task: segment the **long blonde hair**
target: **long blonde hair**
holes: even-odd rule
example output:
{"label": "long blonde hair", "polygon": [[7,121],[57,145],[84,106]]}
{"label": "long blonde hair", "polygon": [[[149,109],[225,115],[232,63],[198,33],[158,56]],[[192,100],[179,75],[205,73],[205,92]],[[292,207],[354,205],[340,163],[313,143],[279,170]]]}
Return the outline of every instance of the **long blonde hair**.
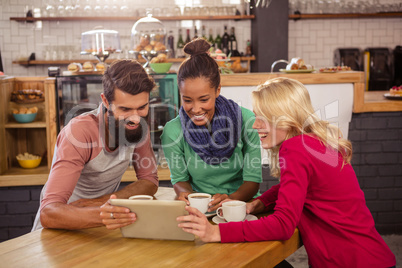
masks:
{"label": "long blonde hair", "polygon": [[[252,92],[254,110],[257,116],[262,116],[263,118],[277,127],[287,131],[287,136],[285,140],[301,134],[313,135],[319,138],[324,145],[332,148],[341,153],[344,163],[350,163],[352,155],[352,146],[349,140],[344,139],[340,129],[326,121],[319,119],[315,113],[311,102],[309,93],[303,84],[296,80],[287,78],[280,77],[269,80],[258,86],[257,90]],[[280,171],[278,155],[280,144],[270,149],[270,162],[271,176],[280,177]]]}

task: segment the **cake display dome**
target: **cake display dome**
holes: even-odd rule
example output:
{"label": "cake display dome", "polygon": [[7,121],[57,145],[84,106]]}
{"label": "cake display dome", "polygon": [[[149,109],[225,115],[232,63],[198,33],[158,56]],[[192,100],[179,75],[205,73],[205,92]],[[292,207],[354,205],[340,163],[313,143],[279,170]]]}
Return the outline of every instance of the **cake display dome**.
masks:
{"label": "cake display dome", "polygon": [[113,30],[97,29],[98,30],[93,30],[82,33],[81,40],[81,54],[85,55],[86,54],[91,54],[95,56],[102,63],[112,53],[121,53],[120,39],[118,31]]}
{"label": "cake display dome", "polygon": [[152,14],[148,14],[147,17],[142,18],[137,21],[133,26],[131,32],[131,48],[130,53],[133,53],[137,59],[141,56],[147,61],[144,65],[144,67],[147,67],[150,60],[154,57],[161,53],[167,54],[168,50],[166,48],[166,30],[164,26],[161,21],[153,17],[152,18]]}

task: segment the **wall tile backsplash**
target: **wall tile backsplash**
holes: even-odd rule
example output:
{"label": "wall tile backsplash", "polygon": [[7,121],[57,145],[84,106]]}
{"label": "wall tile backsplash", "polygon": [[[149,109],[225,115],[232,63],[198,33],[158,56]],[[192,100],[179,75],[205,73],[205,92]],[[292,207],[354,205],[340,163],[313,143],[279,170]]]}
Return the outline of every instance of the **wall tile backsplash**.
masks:
{"label": "wall tile backsplash", "polygon": [[[17,1],[3,0],[0,9],[0,49],[4,68],[6,74],[17,76],[46,76],[48,66],[39,65],[27,67],[12,63],[12,61],[28,57],[34,51],[37,60],[54,59],[94,59],[87,56],[80,56],[81,42],[81,33],[92,29],[97,26],[102,26],[106,29],[111,29],[119,31],[121,39],[121,47],[124,51],[130,47],[130,41],[131,29],[135,21],[105,21],[101,19],[96,21],[43,21],[40,29],[33,23],[10,21],[9,17],[23,17],[27,6],[41,7],[47,1],[35,0],[21,0]],[[302,57],[307,63],[317,67],[329,66],[333,65],[333,54],[335,49],[341,47],[356,47],[362,49],[369,47],[386,47],[394,49],[396,45],[402,45],[402,18],[375,18],[371,19],[351,19],[311,20],[289,21],[289,59],[293,57]],[[211,21],[163,21],[167,31],[173,30],[176,44],[178,36],[178,29],[181,28],[185,39],[185,29],[190,28],[191,37],[194,33],[193,22],[197,26],[199,35],[201,35],[201,26],[205,25],[208,36],[209,28],[213,28],[213,35],[216,36],[218,30],[222,36],[224,25],[235,28],[240,52],[244,52],[247,40],[251,38],[251,20],[236,21],[230,20],[213,20]],[[158,6],[162,9],[180,5],[184,8],[190,1],[172,0],[159,1],[153,0],[146,1],[149,6]],[[240,1],[226,0],[208,0],[203,1],[191,1],[194,5],[199,2],[211,7],[217,4],[224,6],[241,3]],[[113,55],[114,58],[133,57],[126,52],[119,55]],[[69,1],[85,4],[87,0],[73,0]],[[131,3],[136,2],[136,7],[144,9],[137,1],[127,1]],[[66,68],[66,66],[62,66],[62,70]]]}
{"label": "wall tile backsplash", "polygon": [[402,45],[402,18],[382,18],[364,19],[361,18],[357,19],[323,19],[311,20],[289,21],[289,58],[296,57],[302,57],[306,63],[311,64],[317,68],[334,65],[333,60],[334,50],[338,48],[358,48],[363,50],[369,47],[385,47],[393,49],[398,45]]}

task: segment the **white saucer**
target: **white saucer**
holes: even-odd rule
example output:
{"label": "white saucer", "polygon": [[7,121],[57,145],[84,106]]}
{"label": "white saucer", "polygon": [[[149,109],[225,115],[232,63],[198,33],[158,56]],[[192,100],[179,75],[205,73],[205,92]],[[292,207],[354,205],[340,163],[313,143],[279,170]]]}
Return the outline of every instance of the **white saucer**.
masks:
{"label": "white saucer", "polygon": [[[212,221],[217,224],[222,223],[226,223],[227,221],[217,216],[216,216],[212,218]],[[245,220],[251,221],[258,220],[258,219],[255,215],[249,214],[247,214]]]}
{"label": "white saucer", "polygon": [[216,211],[211,211],[213,212],[208,212],[204,213],[207,218],[209,218],[216,215]]}

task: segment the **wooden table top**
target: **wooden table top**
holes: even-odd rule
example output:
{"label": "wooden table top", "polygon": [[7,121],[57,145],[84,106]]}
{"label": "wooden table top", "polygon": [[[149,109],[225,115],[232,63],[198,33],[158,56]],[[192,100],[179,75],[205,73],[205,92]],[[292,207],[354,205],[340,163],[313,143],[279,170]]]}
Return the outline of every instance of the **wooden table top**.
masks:
{"label": "wooden table top", "polygon": [[[246,243],[204,243],[198,238],[194,241],[175,241],[123,238],[119,230],[108,230],[104,227],[79,230],[61,230],[43,229],[0,243],[0,253],[1,267],[112,267],[210,267],[214,266],[225,267],[272,267],[289,256],[299,248],[301,244],[298,228],[288,241],[270,241]],[[172,189],[162,189],[155,195],[160,199],[172,199]]]}

